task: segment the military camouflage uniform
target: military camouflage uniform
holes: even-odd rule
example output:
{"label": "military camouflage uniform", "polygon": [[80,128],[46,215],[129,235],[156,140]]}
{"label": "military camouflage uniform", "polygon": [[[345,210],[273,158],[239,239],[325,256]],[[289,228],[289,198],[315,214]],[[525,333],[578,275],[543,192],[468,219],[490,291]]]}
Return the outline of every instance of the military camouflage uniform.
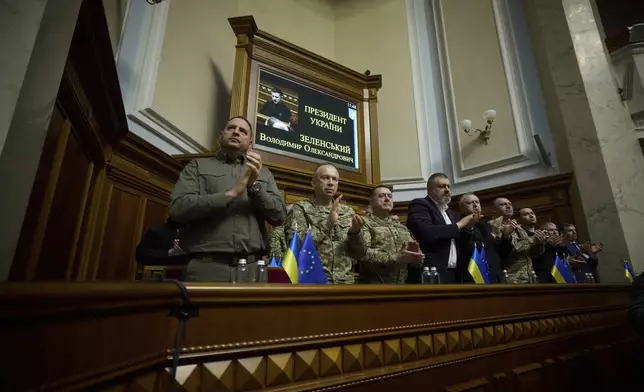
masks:
{"label": "military camouflage uniform", "polygon": [[508,273],[508,280],[512,283],[530,283],[530,275],[533,271],[532,260],[533,255],[538,255],[540,248],[535,241],[535,237],[529,236],[525,230],[519,226],[511,235],[512,250],[507,260],[505,268]]}
{"label": "military camouflage uniform", "polygon": [[396,262],[407,247],[407,243],[414,240],[411,233],[399,220],[397,216],[392,216],[381,218],[374,215],[364,216],[365,224],[359,234],[349,234],[350,254],[360,262],[359,283],[372,283],[401,284],[405,283],[407,275],[407,264]]}
{"label": "military camouflage uniform", "polygon": [[322,261],[324,270],[330,283],[354,284],[353,267],[355,260],[348,255],[348,231],[355,213],[352,208],[344,204],[340,204],[338,219],[333,228],[328,228],[327,223],[330,212],[330,207],[318,205],[311,200],[305,200],[295,203],[288,215],[284,225],[287,244],[296,231],[296,224],[301,244],[304,239],[310,225],[312,229],[312,238]]}
{"label": "military camouflage uniform", "polygon": [[[534,236],[530,237],[523,227],[519,226],[510,236],[511,242],[511,247],[509,253],[505,253],[506,256],[502,258],[503,269],[508,270],[508,283],[530,283],[530,276],[533,270],[532,263],[532,258],[540,255],[542,249]],[[498,239],[503,235],[501,231],[501,220],[494,219],[488,222],[492,228],[492,235]],[[499,252],[500,257],[502,252]]]}
{"label": "military camouflage uniform", "polygon": [[272,229],[269,235],[270,246],[269,253],[269,257],[278,260],[283,258],[285,252],[288,245],[286,242],[284,226],[277,226]]}

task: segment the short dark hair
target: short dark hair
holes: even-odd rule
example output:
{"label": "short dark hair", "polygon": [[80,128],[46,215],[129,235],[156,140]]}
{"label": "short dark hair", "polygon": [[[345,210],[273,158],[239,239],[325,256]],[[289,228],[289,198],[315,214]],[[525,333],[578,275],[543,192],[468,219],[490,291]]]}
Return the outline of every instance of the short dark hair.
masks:
{"label": "short dark hair", "polygon": [[371,194],[370,196],[373,197],[375,194],[377,189],[382,188],[386,188],[393,192],[393,188],[390,186],[383,184],[379,184],[372,187]]}
{"label": "short dark hair", "polygon": [[571,223],[564,223],[562,226],[562,230],[564,230],[569,227],[575,227],[575,225]]}
{"label": "short dark hair", "polygon": [[248,124],[251,135],[253,134],[253,130],[252,125],[248,119],[246,117],[242,116],[236,116],[229,118],[224,129],[225,129],[230,121],[234,119],[241,119],[245,121]]}
{"label": "short dark hair", "polygon": [[437,178],[448,179],[448,177],[446,174],[442,173],[434,173],[428,178],[427,183],[427,187],[434,183]]}
{"label": "short dark hair", "polygon": [[280,94],[280,97],[283,93],[282,90],[278,87],[273,87],[272,92],[271,90],[271,95],[272,93],[276,93]]}

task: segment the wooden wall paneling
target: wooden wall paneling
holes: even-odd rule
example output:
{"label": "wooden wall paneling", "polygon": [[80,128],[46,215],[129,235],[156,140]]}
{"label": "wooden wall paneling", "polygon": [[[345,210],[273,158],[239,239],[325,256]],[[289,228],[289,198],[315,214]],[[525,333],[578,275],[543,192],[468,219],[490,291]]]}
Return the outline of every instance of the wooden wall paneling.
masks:
{"label": "wooden wall paneling", "polygon": [[371,135],[371,139],[370,143],[371,153],[372,182],[375,185],[379,184],[381,180],[379,140],[377,108],[377,89],[369,89],[369,100],[370,114],[369,119]]}
{"label": "wooden wall paneling", "polygon": [[543,392],[545,376],[544,378],[543,365],[540,363],[534,363],[514,368],[511,371],[513,386],[513,390],[519,392]]}
{"label": "wooden wall paneling", "polygon": [[[110,209],[112,194],[114,186],[107,179],[107,175],[104,170],[102,174],[101,188],[94,201],[94,205],[96,209],[96,213],[88,241],[87,256],[82,280],[95,280],[98,273],[98,269],[100,262],[101,252],[106,234],[106,230]],[[117,236],[117,233],[112,234]]]}
{"label": "wooden wall paneling", "polygon": [[503,372],[499,372],[491,375],[490,378],[492,381],[493,386],[493,390],[497,392],[513,392],[510,378],[507,373]]}
{"label": "wooden wall paneling", "polygon": [[92,221],[95,214],[95,199],[101,190],[101,173],[104,169],[111,150],[111,144],[127,133],[127,125],[113,57],[103,8],[100,2],[84,1],[80,10],[57,98],[57,103],[39,164],[38,172],[23,225],[18,249],[12,266],[11,279],[16,280],[34,279],[49,280],[82,279],[88,262],[86,258],[93,228]]}
{"label": "wooden wall paneling", "polygon": [[32,280],[36,270],[40,255],[40,250],[52,199],[55,192],[57,179],[62,162],[64,149],[69,133],[70,124],[59,107],[55,106],[52,115],[30,197],[13,262],[11,267],[10,280]]}
{"label": "wooden wall paneling", "polygon": [[111,196],[106,219],[105,231],[95,276],[95,280],[129,280],[133,279],[134,250],[136,246],[136,240],[139,236],[141,217],[144,210],[144,199],[138,194],[116,184],[112,184]]}
{"label": "wooden wall paneling", "polygon": [[488,379],[484,378],[480,378],[464,383],[460,383],[456,385],[450,386],[444,389],[445,392],[490,392],[494,391],[492,385]]}
{"label": "wooden wall paneling", "polygon": [[43,259],[33,278],[40,280],[67,280],[72,272],[72,265],[76,248],[75,244],[77,239],[76,235],[79,231],[84,215],[88,187],[91,181],[92,165],[78,143],[75,137],[68,137],[61,166],[51,204],[48,206],[49,212],[46,230],[42,239],[41,255]]}

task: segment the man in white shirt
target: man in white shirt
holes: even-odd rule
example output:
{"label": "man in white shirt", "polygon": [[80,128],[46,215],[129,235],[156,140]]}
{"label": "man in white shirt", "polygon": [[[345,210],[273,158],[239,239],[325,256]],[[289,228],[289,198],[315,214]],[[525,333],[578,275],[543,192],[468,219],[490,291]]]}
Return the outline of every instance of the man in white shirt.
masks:
{"label": "man in white shirt", "polygon": [[[411,202],[408,208],[407,226],[418,242],[425,257],[424,266],[436,268],[441,277],[441,283],[463,283],[463,275],[467,266],[461,266],[457,265],[458,256],[455,241],[459,236],[459,230],[463,228],[472,228],[479,220],[480,216],[476,214],[470,214],[457,221],[453,213],[449,210],[448,205],[451,200],[451,185],[447,176],[442,173],[435,173],[430,176],[427,183],[427,197],[415,199]],[[410,265],[407,283],[420,283],[421,270]]]}

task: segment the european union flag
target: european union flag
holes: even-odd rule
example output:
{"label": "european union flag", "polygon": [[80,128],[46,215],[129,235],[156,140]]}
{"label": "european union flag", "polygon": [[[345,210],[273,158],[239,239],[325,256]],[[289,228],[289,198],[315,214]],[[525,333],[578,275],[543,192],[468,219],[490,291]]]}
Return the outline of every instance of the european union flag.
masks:
{"label": "european union flag", "polygon": [[468,267],[468,271],[474,280],[478,284],[485,284],[489,283],[489,273],[486,260],[484,260],[481,253],[475,245]]}
{"label": "european union flag", "polygon": [[568,268],[568,265],[565,258],[561,259],[558,254],[556,255],[555,262],[551,270],[551,274],[557,283],[575,283],[575,279],[574,277]]}
{"label": "european union flag", "polygon": [[270,261],[269,263],[269,267],[278,267],[278,264],[274,256],[273,256]]}
{"label": "european union flag", "polygon": [[311,235],[311,229],[309,229],[302,245],[298,259],[298,283],[328,284],[328,280],[322,266],[322,264]]}
{"label": "european union flag", "polygon": [[488,261],[486,252],[485,247],[482,243],[481,245],[481,252],[480,250],[481,255],[481,259],[483,263],[485,266],[487,273],[484,277],[486,280],[486,284],[492,284],[491,271]]}
{"label": "european union flag", "polygon": [[635,276],[636,276],[629,261],[624,260],[623,262],[624,264],[625,276],[627,280],[631,283],[635,280]]}

